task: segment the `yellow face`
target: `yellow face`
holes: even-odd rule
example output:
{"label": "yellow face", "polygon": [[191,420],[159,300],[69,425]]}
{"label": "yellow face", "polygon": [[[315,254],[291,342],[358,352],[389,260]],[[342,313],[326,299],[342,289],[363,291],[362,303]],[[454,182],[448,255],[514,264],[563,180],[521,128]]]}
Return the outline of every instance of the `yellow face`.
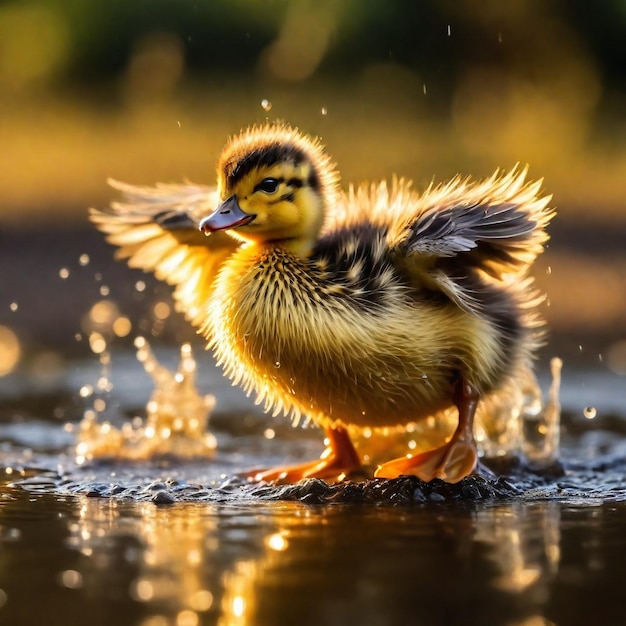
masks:
{"label": "yellow face", "polygon": [[256,168],[247,174],[230,189],[222,191],[221,195],[225,199],[235,196],[238,205],[244,213],[256,216],[250,222],[233,227],[231,234],[239,238],[256,242],[290,240],[294,240],[316,236],[322,222],[322,201],[317,190],[312,185],[312,172],[309,164],[278,163],[271,166]]}
{"label": "yellow face", "polygon": [[308,254],[317,240],[327,206],[334,206],[337,199],[339,178],[334,165],[318,141],[300,133],[289,125],[277,123],[263,126],[254,126],[231,138],[224,148],[217,162],[217,174],[218,192],[221,202],[214,212],[200,221],[200,229],[207,234],[222,230],[239,240],[255,245],[276,245],[298,254]]}

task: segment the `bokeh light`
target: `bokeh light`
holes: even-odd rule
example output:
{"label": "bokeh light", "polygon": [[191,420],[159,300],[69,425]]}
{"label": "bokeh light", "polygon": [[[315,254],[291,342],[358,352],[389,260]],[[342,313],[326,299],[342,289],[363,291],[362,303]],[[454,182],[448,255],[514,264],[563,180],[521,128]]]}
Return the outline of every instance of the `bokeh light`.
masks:
{"label": "bokeh light", "polygon": [[5,326],[0,326],[0,376],[4,376],[12,372],[20,360],[21,352],[21,347],[17,335],[9,328]]}

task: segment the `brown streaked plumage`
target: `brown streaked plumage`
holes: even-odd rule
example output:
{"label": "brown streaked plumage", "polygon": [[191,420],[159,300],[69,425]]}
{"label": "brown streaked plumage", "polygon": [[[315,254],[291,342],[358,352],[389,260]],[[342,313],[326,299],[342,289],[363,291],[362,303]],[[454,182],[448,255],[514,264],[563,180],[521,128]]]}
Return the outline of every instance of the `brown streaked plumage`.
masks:
{"label": "brown streaked plumage", "polygon": [[308,476],[334,477],[356,469],[360,463],[347,434],[349,428],[396,426],[419,420],[455,404],[459,411],[459,426],[449,443],[429,453],[389,461],[378,468],[379,477],[413,473],[426,480],[437,477],[456,482],[472,470],[477,459],[472,432],[474,411],[481,397],[506,385],[534,354],[542,331],[536,309],[539,299],[527,271],[548,238],[544,230],[554,213],[547,207],[550,197],[540,195],[540,183],[525,183],[526,171],[517,168],[479,182],[458,178],[419,194],[404,180],[340,189],[334,164],[318,142],[283,124],[254,127],[229,140],[217,164],[217,188],[186,185],[133,186],[111,182],[125,197],[107,212],[92,210],[91,219],[119,249],[117,255],[173,285],[176,304],[208,340],[226,374],[275,414],[284,413],[297,423],[303,417],[323,427],[331,443],[319,462],[255,473],[256,478],[290,480]]}

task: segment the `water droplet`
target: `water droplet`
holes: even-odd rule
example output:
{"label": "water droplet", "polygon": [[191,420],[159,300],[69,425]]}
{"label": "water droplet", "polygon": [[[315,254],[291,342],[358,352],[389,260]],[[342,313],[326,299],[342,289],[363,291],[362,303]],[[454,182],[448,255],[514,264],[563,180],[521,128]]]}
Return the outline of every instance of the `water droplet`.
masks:
{"label": "water droplet", "polygon": [[277,369],[281,367],[281,365],[280,361],[276,361],[274,365]]}
{"label": "water droplet", "polygon": [[549,275],[552,273],[552,269],[551,266],[547,266],[546,270],[546,274]]}
{"label": "water droplet", "polygon": [[170,316],[171,312],[171,308],[166,302],[160,301],[154,305],[153,309],[153,313],[155,317],[159,320],[165,320]]}
{"label": "water droplet", "polygon": [[270,111],[272,107],[272,102],[265,98],[261,100],[261,107],[266,111]]}
{"label": "water droplet", "polygon": [[99,290],[101,295],[103,296],[107,296],[110,294],[110,290],[108,286],[104,285],[102,285]]}
{"label": "water droplet", "polygon": [[184,609],[177,614],[175,622],[176,626],[198,626],[199,622],[199,617],[197,613],[189,609]]}
{"label": "water droplet", "polygon": [[447,36],[450,37],[451,35],[451,26],[449,23],[447,26]]}
{"label": "water droplet", "polygon": [[266,439],[271,440],[275,438],[275,433],[274,429],[270,428],[266,428],[263,434]]}
{"label": "water droplet", "polygon": [[327,108],[326,107],[322,107],[321,110],[321,114],[324,116],[326,116],[328,112]]}
{"label": "water droplet", "polygon": [[72,589],[76,589],[82,587],[83,583],[82,575],[78,571],[74,570],[65,570],[59,574],[58,581],[65,587]]}
{"label": "water droplet", "polygon": [[18,305],[16,302],[12,302],[10,305],[10,309],[13,313],[14,312],[18,310]]}
{"label": "water droplet", "polygon": [[81,266],[85,266],[89,264],[90,260],[90,258],[88,254],[81,254],[79,258],[79,263]]}
{"label": "water droplet", "polygon": [[132,328],[132,325],[128,317],[122,316],[115,319],[112,328],[115,335],[119,337],[126,337],[130,332]]}
{"label": "water droplet", "polygon": [[145,291],[146,287],[146,285],[144,281],[140,280],[135,283],[135,289],[137,292],[141,292]]}
{"label": "water droplet", "polygon": [[79,395],[84,398],[88,397],[93,394],[93,387],[90,385],[84,385],[84,386],[80,388]]}
{"label": "water droplet", "polygon": [[190,601],[191,608],[197,611],[208,611],[213,604],[213,595],[210,591],[205,589],[202,589],[197,591],[191,596]]}
{"label": "water droplet", "polygon": [[594,407],[585,407],[583,411],[584,418],[591,419],[589,420],[594,419],[597,415],[597,409]]}
{"label": "water droplet", "polygon": [[499,43],[502,43],[503,39],[502,37],[502,33],[500,32],[498,32],[497,38]]}
{"label": "water droplet", "polygon": [[90,333],[89,339],[90,347],[92,351],[96,354],[100,354],[105,351],[107,346],[106,341],[103,336],[98,333]]}
{"label": "water droplet", "polygon": [[107,300],[101,300],[93,305],[89,313],[89,321],[99,329],[106,328],[108,331],[118,315],[117,305],[114,302]]}
{"label": "water droplet", "polygon": [[66,279],[69,277],[70,273],[68,268],[62,268],[59,270],[59,274],[60,278],[65,280]]}
{"label": "water droplet", "polygon": [[154,594],[153,584],[149,581],[145,579],[138,579],[133,582],[130,587],[130,593],[131,597],[137,601],[143,602],[148,601],[152,599]]}
{"label": "water droplet", "polygon": [[177,124],[178,128],[181,128],[181,123],[178,119]]}
{"label": "water droplet", "polygon": [[426,95],[427,93],[427,88],[425,82],[423,85],[423,94]]}

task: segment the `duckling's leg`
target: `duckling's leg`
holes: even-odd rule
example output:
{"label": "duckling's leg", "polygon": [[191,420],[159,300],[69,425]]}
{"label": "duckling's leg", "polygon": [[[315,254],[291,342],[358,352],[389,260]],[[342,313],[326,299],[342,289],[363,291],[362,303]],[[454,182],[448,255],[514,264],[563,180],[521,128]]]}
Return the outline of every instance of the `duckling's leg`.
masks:
{"label": "duckling's leg", "polygon": [[375,473],[376,477],[393,478],[403,475],[414,475],[427,482],[439,478],[450,483],[456,483],[470,474],[475,467],[478,459],[475,441],[473,434],[473,421],[479,398],[478,394],[461,376],[455,385],[453,400],[458,409],[459,418],[458,425],[449,442],[443,446],[414,456],[408,456],[393,460],[381,465]]}
{"label": "duckling's leg", "polygon": [[331,427],[324,430],[328,441],[328,445],[322,454],[319,460],[291,466],[280,467],[267,470],[253,470],[243,475],[254,481],[276,481],[282,483],[289,483],[312,477],[326,479],[342,480],[347,475],[359,469],[361,465],[359,457],[346,430],[341,427]]}

